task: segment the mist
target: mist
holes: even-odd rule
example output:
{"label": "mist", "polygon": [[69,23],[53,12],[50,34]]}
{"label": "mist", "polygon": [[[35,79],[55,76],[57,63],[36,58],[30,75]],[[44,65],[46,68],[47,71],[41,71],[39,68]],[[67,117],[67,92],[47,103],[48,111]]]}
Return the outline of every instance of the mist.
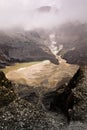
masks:
{"label": "mist", "polygon": [[[44,1],[38,0],[4,0],[0,0],[0,29],[7,28],[11,28],[16,26],[18,27],[22,27],[26,29],[43,28],[49,28],[62,24],[66,22],[78,21],[83,22],[87,22],[86,11],[87,13],[87,0],[42,0]],[[38,8],[44,6],[48,6],[52,7],[51,11],[43,13],[37,11]],[[55,9],[59,10],[57,11],[59,12],[55,13]]]}

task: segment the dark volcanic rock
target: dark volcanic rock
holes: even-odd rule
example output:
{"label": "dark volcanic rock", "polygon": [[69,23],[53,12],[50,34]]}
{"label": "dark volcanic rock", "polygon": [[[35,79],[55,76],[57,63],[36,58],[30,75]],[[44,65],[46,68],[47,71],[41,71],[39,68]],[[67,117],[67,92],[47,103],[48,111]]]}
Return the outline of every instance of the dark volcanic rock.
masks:
{"label": "dark volcanic rock", "polygon": [[65,130],[66,124],[66,119],[63,121],[64,116],[60,114],[54,113],[50,113],[46,111],[45,112],[42,108],[35,106],[37,105],[32,105],[32,104],[22,99],[17,99],[8,106],[1,109],[0,110],[0,130],[10,130],[8,129],[15,130]]}
{"label": "dark volcanic rock", "polygon": [[[87,120],[86,122],[87,114],[87,105],[86,101],[87,95],[86,96],[87,87],[86,89],[87,83],[86,85],[87,73],[87,68],[85,65],[85,67],[78,69],[78,70],[71,80],[67,86],[67,84],[59,87],[58,88],[56,91],[45,94],[43,99],[45,100],[43,102],[46,107],[47,105],[47,101],[50,105],[50,110],[58,111],[56,112],[48,111],[43,107],[42,102],[38,102],[38,101],[32,103],[31,100],[39,98],[38,97],[36,91],[31,93],[29,96],[23,97],[23,99],[18,98],[7,106],[4,107],[0,109],[0,129],[3,130],[10,130],[8,129],[15,130],[39,130],[86,130],[87,128]],[[65,117],[61,112],[59,109],[60,108],[63,112],[67,110],[68,117],[69,117],[74,120],[80,120],[78,121],[71,121],[69,125],[67,122],[67,120]],[[84,122],[81,122],[82,119],[84,119]]]}
{"label": "dark volcanic rock", "polygon": [[[75,88],[73,90],[74,95],[76,98],[77,99],[73,108],[73,119],[76,120],[82,120],[87,121],[87,66],[85,66],[81,68],[80,71],[81,75],[80,73],[79,78],[77,81],[74,85]],[[75,83],[75,78],[74,81]]]}
{"label": "dark volcanic rock", "polygon": [[87,46],[84,46],[84,48],[77,48],[76,50],[72,51],[73,50],[69,51],[63,55],[63,58],[66,59],[67,62],[71,64],[85,65],[87,65],[87,54],[86,49],[87,51]]}
{"label": "dark volcanic rock", "polygon": [[16,95],[15,95],[12,84],[9,80],[7,80],[3,72],[0,72],[0,107],[4,107],[3,106],[7,105],[14,100]]}
{"label": "dark volcanic rock", "polygon": [[83,67],[81,67],[76,73],[70,81],[68,85],[64,85],[59,88],[55,91],[54,92],[50,92],[44,95],[43,100],[43,102],[45,106],[48,110],[56,110],[56,111],[60,108],[65,114],[68,118],[70,121],[70,119],[75,120],[80,120],[80,121],[82,120],[87,121],[87,66]]}

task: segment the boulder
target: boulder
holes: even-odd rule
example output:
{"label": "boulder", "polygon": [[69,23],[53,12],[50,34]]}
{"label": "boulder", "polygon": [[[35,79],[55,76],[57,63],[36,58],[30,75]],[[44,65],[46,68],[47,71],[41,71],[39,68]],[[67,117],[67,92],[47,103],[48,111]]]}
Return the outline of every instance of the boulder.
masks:
{"label": "boulder", "polygon": [[1,71],[0,72],[0,107],[2,107],[6,105],[7,105],[14,100],[16,96],[13,89],[12,83],[6,78],[4,73]]}

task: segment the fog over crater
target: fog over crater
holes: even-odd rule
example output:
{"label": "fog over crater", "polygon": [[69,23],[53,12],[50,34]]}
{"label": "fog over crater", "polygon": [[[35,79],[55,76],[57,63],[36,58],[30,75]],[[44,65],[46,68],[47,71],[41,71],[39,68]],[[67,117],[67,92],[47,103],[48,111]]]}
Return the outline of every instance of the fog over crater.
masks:
{"label": "fog over crater", "polygon": [[[50,28],[68,21],[69,22],[73,21],[77,21],[86,22],[87,20],[86,14],[85,14],[87,11],[87,0],[52,0],[42,0],[44,1],[38,0],[18,0],[0,0],[0,29],[5,28],[13,27],[17,26],[22,27],[26,29],[43,28]],[[46,13],[43,13],[44,12]]]}

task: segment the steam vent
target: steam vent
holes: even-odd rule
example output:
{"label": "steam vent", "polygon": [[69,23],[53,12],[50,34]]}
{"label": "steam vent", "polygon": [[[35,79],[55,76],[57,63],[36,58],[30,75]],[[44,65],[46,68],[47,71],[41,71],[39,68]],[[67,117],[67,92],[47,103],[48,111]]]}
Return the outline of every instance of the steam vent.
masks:
{"label": "steam vent", "polygon": [[87,18],[86,14],[87,10],[87,0],[41,0],[5,0],[0,0],[0,130],[87,130]]}

